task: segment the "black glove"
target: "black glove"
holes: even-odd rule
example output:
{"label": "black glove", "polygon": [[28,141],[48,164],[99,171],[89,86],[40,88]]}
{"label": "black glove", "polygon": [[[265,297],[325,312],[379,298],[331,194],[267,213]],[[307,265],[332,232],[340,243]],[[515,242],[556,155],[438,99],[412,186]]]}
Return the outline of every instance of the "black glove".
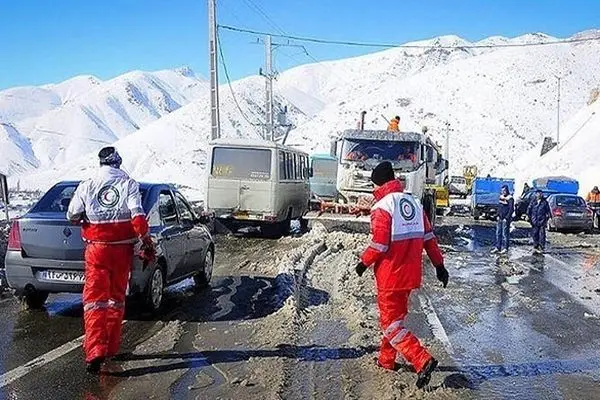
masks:
{"label": "black glove", "polygon": [[355,269],[356,273],[360,278],[367,269],[367,266],[365,265],[361,262],[360,262],[356,265]]}
{"label": "black glove", "polygon": [[436,268],[436,273],[437,279],[441,282],[442,282],[444,288],[446,288],[448,283],[449,278],[449,274],[446,268],[442,265],[437,267]]}

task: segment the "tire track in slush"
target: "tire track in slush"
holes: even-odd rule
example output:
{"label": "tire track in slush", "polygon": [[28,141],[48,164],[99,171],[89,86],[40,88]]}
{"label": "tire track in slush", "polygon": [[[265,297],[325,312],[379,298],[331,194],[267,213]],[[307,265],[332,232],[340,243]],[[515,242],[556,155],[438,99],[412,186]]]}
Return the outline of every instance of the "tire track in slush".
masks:
{"label": "tire track in slush", "polygon": [[[297,345],[296,357],[299,362],[305,364],[299,369],[297,365],[288,372],[286,390],[284,398],[296,399],[323,398],[343,398],[342,382],[338,381],[342,376],[342,365],[339,348],[345,344],[348,338],[349,334],[345,326],[342,322],[332,319],[331,308],[313,310],[307,314],[304,309],[312,304],[313,290],[309,285],[308,273],[317,258],[327,252],[327,246],[321,241],[309,249],[298,263],[300,268],[295,270],[294,282],[295,286],[294,294],[296,307],[296,311],[293,323],[297,328],[296,346]],[[327,287],[328,293],[332,289]]]}

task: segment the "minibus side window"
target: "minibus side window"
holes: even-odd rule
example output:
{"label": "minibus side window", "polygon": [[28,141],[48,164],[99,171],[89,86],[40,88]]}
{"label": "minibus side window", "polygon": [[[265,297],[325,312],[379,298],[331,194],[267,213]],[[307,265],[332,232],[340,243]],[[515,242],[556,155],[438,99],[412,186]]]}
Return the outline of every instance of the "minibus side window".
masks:
{"label": "minibus side window", "polygon": [[286,167],[286,163],[285,152],[281,151],[279,151],[279,180],[286,180],[287,178]]}

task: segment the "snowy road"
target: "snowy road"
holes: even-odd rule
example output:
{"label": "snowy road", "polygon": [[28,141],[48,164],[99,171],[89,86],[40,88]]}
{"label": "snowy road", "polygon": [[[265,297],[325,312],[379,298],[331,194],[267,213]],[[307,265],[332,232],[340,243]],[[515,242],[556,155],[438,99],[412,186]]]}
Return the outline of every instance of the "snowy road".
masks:
{"label": "snowy road", "polygon": [[414,390],[414,374],[403,369],[399,374],[379,370],[374,364],[379,337],[372,276],[356,277],[351,269],[368,237],[360,234],[326,233],[316,228],[302,237],[273,240],[219,236],[214,278],[210,291],[197,291],[189,280],[169,290],[163,311],[154,317],[128,309],[124,330],[123,358],[109,363],[101,377],[88,377],[83,370],[81,347],[81,298],[73,295],[52,295],[44,312],[24,312],[14,298],[0,299],[0,399],[141,399],[264,398],[268,399],[395,398],[450,399],[597,399],[600,386],[600,237],[552,234],[550,252],[542,259],[529,255],[525,229],[520,224],[514,232],[515,244],[507,261],[498,261],[489,254],[494,227],[484,222],[474,225],[470,218],[447,218],[437,231],[445,251],[451,282],[447,289],[441,289],[430,266],[426,265],[425,287],[411,298],[412,308],[407,324],[441,361],[428,392]]}

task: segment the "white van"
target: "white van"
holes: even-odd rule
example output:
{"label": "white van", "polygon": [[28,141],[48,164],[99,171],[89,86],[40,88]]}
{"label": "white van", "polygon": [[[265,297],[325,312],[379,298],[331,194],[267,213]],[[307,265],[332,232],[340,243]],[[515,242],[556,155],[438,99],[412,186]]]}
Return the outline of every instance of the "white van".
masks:
{"label": "white van", "polygon": [[207,208],[214,213],[215,217],[231,229],[237,229],[243,225],[260,226],[264,233],[276,233],[288,229],[291,220],[300,218],[308,211],[310,196],[309,181],[308,154],[298,150],[269,141],[248,139],[218,139],[210,143],[208,162]]}

